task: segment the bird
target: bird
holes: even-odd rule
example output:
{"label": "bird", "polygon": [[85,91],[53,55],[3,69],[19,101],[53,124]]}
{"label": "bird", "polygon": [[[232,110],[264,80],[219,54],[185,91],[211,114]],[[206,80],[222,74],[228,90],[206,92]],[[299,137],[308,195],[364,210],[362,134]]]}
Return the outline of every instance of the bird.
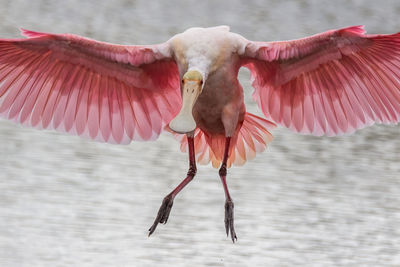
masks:
{"label": "bird", "polygon": [[[175,35],[165,42],[151,45],[119,45],[102,42],[72,34],[55,34],[20,29],[25,38],[0,39],[0,116],[4,118],[39,129],[52,129],[107,143],[128,144],[133,140],[140,141],[155,140],[163,132],[171,132],[181,144],[181,150],[188,153],[189,169],[183,181],[164,198],[148,234],[153,234],[159,224],[167,223],[176,195],[195,177],[197,170],[196,163],[207,164],[211,162],[214,168],[218,168],[225,195],[225,216],[224,221],[226,234],[234,243],[237,239],[234,223],[234,204],[227,185],[227,170],[233,165],[242,165],[264,150],[273,138],[271,132],[277,125],[285,127],[296,133],[326,136],[348,134],[375,123],[396,124],[400,119],[400,34],[366,34],[362,25],[331,30],[300,39],[285,41],[251,41],[239,34],[230,31],[228,25],[204,28],[196,27]],[[238,70],[243,67],[249,69],[254,90],[253,97],[264,117],[257,116],[246,111],[242,87],[238,80]]]}

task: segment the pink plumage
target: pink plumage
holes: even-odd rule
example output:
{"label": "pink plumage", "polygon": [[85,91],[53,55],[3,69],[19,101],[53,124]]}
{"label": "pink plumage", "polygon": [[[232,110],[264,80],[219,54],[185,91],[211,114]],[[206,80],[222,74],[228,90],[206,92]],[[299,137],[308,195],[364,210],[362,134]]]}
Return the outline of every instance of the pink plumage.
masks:
{"label": "pink plumage", "polygon": [[[128,143],[132,140],[153,140],[159,135],[161,130],[173,117],[177,112],[180,104],[178,71],[175,62],[157,53],[162,46],[125,46],[108,44],[68,34],[64,35],[49,34],[23,30],[21,32],[30,39],[0,39],[0,82],[0,113],[5,117],[39,128],[52,128],[61,131],[88,137],[101,141],[115,143]],[[146,63],[145,69],[137,67]],[[167,105],[168,112],[165,111]]]}
{"label": "pink plumage", "polygon": [[[118,143],[128,143],[132,140],[152,140],[160,134],[161,130],[177,112],[179,103],[179,76],[175,61],[159,52],[164,44],[149,46],[126,46],[109,44],[69,34],[48,34],[21,29],[22,34],[30,39],[4,39],[0,41],[0,48],[3,52],[0,56],[1,104],[0,111],[3,116],[39,128],[52,128],[107,142]],[[253,77],[254,97],[267,118],[296,132],[330,136],[351,132],[375,122],[394,123],[399,121],[400,111],[399,73],[397,66],[399,59],[399,34],[389,35],[365,35],[361,25],[330,31],[294,41],[274,42],[253,42],[248,44],[241,63],[250,69]]]}
{"label": "pink plumage", "polygon": [[400,34],[386,35],[365,35],[361,25],[343,29],[330,31],[302,39],[284,42],[272,42],[268,43],[258,42],[247,46],[247,54],[243,61],[245,66],[249,68],[254,79],[253,85],[256,89],[253,96],[267,118],[296,132],[317,135],[326,135],[331,136],[349,133],[375,122],[382,123],[397,123],[400,118],[400,73],[398,68],[400,61]]}
{"label": "pink plumage", "polygon": [[[254,158],[256,154],[264,151],[269,143],[273,140],[273,137],[269,131],[275,128],[275,124],[267,120],[261,118],[250,113],[246,113],[243,121],[237,128],[231,143],[227,165],[230,168],[232,164],[238,166],[243,165],[246,161]],[[201,164],[205,165],[211,162],[214,168],[218,168],[223,160],[225,140],[225,136],[220,134],[211,134],[197,128],[194,133],[194,141],[197,161]],[[176,137],[181,143],[181,152],[187,152],[187,148],[188,140],[186,135],[176,135]]]}

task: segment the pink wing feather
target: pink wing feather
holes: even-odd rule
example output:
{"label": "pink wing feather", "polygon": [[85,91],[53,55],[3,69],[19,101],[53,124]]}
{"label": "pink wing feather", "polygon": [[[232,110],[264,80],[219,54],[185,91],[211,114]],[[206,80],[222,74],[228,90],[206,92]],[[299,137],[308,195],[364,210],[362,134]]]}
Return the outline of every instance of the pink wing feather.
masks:
{"label": "pink wing feather", "polygon": [[132,140],[151,140],[157,138],[163,128],[179,110],[180,103],[179,78],[177,66],[171,55],[168,44],[145,46],[128,46],[109,44],[69,34],[50,34],[21,30],[28,39],[0,39],[0,115],[27,125],[45,129],[50,128],[106,142],[117,143],[128,143]]}
{"label": "pink wing feather", "polygon": [[253,96],[267,118],[296,132],[317,135],[326,135],[331,136],[349,133],[375,122],[382,123],[397,123],[400,119],[400,34],[386,35],[366,35],[361,25],[342,29],[329,31],[302,39],[283,42],[249,42],[243,56],[243,65],[249,68],[251,72],[255,89]]}

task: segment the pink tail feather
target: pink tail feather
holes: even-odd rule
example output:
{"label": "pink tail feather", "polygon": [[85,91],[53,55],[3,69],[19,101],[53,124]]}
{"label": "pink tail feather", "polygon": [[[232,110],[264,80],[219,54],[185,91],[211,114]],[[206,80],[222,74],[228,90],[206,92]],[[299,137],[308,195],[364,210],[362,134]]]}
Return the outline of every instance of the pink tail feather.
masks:
{"label": "pink tail feather", "polygon": [[[238,125],[237,129],[231,141],[228,163],[229,168],[232,164],[239,166],[243,165],[246,161],[254,158],[257,152],[261,152],[265,150],[267,146],[273,139],[273,137],[269,131],[277,126],[273,123],[250,113],[246,113],[243,121],[241,125]],[[225,135],[210,135],[198,128],[195,129],[195,138],[194,143],[197,162],[204,165],[209,163],[211,161],[214,168],[218,168],[221,164],[224,152],[225,140]],[[187,152],[187,139],[186,135],[178,134],[175,133],[176,138],[181,142],[181,152]]]}

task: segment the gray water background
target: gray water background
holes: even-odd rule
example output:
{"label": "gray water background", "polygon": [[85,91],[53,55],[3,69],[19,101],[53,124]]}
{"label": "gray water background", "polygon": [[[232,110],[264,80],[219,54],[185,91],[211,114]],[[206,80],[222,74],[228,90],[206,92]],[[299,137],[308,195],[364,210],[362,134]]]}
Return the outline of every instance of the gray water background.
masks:
{"label": "gray water background", "polygon": [[[167,133],[154,143],[133,143],[128,146],[103,144],[53,132],[29,129],[1,119],[0,126],[0,267],[89,266],[400,266],[400,127],[378,125],[359,131],[355,135],[333,138],[296,135],[281,127],[273,132],[275,139],[266,151],[244,166],[229,170],[228,182],[235,204],[237,243],[233,245],[224,233],[224,196],[217,170],[209,166],[200,166],[195,180],[176,198],[168,225],[159,226],[154,236],[148,238],[147,233],[163,197],[179,183],[187,171],[187,156],[179,151],[179,144]],[[370,33],[391,33],[400,31],[400,1],[250,1],[43,1],[1,0],[0,5],[0,37],[19,37],[18,26],[39,31],[78,34],[105,41],[126,44],[148,44],[162,42],[191,26],[230,25],[232,30],[252,40],[281,40],[298,38],[334,28],[363,24]],[[250,97],[252,91],[247,71],[241,71],[240,78],[245,88],[248,110],[260,114]]]}

